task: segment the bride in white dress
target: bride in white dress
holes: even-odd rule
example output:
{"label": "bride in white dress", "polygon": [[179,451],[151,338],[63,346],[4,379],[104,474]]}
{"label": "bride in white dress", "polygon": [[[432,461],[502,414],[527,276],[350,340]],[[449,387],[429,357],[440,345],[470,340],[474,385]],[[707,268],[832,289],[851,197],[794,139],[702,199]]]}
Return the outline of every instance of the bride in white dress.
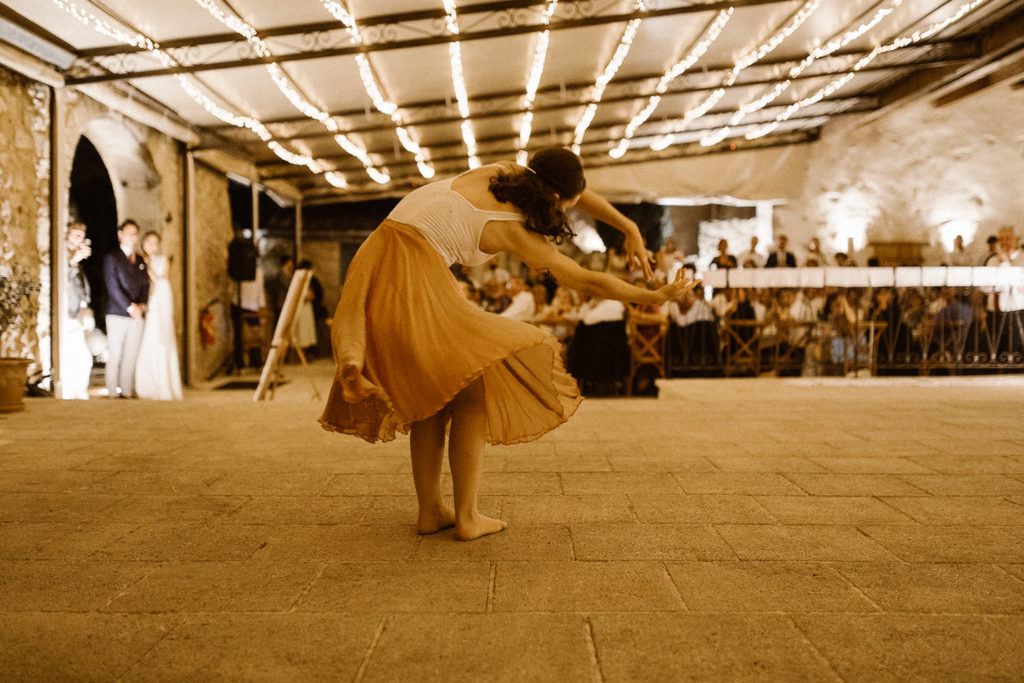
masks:
{"label": "bride in white dress", "polygon": [[141,242],[143,257],[147,261],[151,284],[144,330],[136,366],[135,390],[139,398],[161,400],[182,400],[182,388],[173,315],[173,295],[168,277],[169,269],[169,258],[160,252],[161,238],[158,233],[148,232]]}

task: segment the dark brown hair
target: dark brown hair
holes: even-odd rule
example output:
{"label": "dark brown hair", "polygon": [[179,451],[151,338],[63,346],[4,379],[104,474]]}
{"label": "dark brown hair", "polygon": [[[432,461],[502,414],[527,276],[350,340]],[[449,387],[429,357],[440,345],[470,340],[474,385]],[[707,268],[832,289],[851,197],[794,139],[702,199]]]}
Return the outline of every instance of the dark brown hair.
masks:
{"label": "dark brown hair", "polygon": [[575,197],[585,189],[586,183],[579,157],[567,149],[559,147],[546,147],[535,152],[526,169],[518,172],[501,172],[491,180],[489,188],[493,196],[500,201],[512,203],[524,214],[527,229],[552,238],[557,244],[574,234],[563,211],[558,208],[558,201]]}

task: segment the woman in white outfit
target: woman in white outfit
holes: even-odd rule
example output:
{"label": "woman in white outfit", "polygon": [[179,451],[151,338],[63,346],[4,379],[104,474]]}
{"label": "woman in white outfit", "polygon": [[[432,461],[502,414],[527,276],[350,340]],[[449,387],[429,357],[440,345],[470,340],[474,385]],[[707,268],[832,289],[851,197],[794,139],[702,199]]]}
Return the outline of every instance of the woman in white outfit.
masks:
{"label": "woman in white outfit", "polygon": [[161,238],[158,233],[148,232],[143,238],[141,245],[151,279],[150,293],[141,345],[136,365],[135,391],[140,398],[160,400],[182,400],[182,388],[173,315],[173,296],[169,279],[169,258],[161,252]]}

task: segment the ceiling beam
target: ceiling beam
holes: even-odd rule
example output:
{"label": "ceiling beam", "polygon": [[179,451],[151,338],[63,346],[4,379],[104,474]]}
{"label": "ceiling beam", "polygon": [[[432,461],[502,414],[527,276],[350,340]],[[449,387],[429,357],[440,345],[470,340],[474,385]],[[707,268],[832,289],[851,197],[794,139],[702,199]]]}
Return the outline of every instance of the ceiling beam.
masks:
{"label": "ceiling beam", "polygon": [[[429,10],[411,11],[368,16],[356,19],[360,28],[395,25],[416,21],[443,21],[447,16],[443,8]],[[547,0],[503,0],[467,5],[458,9],[459,17],[523,10],[533,8],[542,9]],[[259,36],[263,39],[344,30],[339,20],[326,21],[280,26],[259,30]],[[244,42],[245,38],[234,32],[219,33],[175,38],[161,41],[160,46],[166,49],[185,48],[203,45]],[[781,3],[792,0],[733,0],[733,2],[713,2],[681,8],[687,12],[713,11],[726,6],[739,7]],[[116,44],[81,50],[79,54],[84,57],[127,55],[145,51],[144,48]],[[563,0],[562,7],[570,6],[577,12],[582,12],[587,5],[593,5],[592,0]]]}
{"label": "ceiling beam", "polygon": [[[273,63],[282,64],[298,61],[412,48],[468,41],[502,38],[514,35],[537,33],[546,30],[556,31],[616,23],[626,23],[633,19],[646,19],[714,11],[739,4],[736,0],[728,0],[676,7],[551,21],[547,26],[536,24],[516,26],[503,26],[495,29],[461,32],[456,36],[445,33],[427,37],[372,44],[302,51],[281,55],[235,59],[168,68],[141,70],[123,73],[107,73],[82,76],[68,76],[66,82],[70,85],[117,80],[133,79],[264,65]],[[746,5],[778,4],[789,0],[747,0]]]}

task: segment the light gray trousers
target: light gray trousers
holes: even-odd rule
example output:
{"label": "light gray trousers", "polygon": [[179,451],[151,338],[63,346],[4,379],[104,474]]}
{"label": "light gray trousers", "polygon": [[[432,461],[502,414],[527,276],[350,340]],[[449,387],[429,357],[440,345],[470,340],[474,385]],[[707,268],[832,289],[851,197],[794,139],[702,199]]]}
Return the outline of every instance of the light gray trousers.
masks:
{"label": "light gray trousers", "polygon": [[109,397],[115,397],[119,394],[126,397],[133,397],[135,393],[134,385],[136,364],[145,321],[117,315],[106,315],[107,341],[106,384]]}

